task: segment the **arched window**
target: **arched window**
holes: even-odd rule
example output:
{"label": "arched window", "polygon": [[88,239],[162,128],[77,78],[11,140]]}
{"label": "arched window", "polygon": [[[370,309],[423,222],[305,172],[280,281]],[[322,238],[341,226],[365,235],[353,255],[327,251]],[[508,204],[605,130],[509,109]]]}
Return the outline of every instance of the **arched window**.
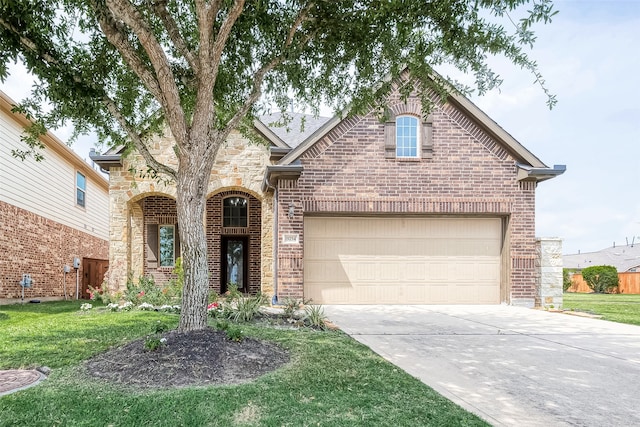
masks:
{"label": "arched window", "polygon": [[242,197],[234,196],[223,199],[223,227],[247,227],[248,210],[247,205],[248,207],[247,199]]}
{"label": "arched window", "polygon": [[396,119],[396,157],[418,157],[419,149],[418,143],[419,141],[419,128],[418,124],[419,122],[417,118],[412,116],[398,116]]}

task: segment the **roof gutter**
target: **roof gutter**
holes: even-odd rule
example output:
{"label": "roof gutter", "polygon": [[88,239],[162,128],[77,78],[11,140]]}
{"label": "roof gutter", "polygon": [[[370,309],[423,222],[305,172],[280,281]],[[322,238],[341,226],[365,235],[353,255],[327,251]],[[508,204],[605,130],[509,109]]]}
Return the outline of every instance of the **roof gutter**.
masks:
{"label": "roof gutter", "polygon": [[262,191],[265,192],[270,188],[275,187],[275,182],[280,179],[298,179],[303,171],[303,165],[299,164],[285,165],[273,165],[267,166],[262,186]]}
{"label": "roof gutter", "polygon": [[551,179],[562,174],[566,171],[566,165],[554,165],[553,168],[546,168],[534,167],[516,163],[517,169],[517,177],[518,181],[534,181],[539,182]]}

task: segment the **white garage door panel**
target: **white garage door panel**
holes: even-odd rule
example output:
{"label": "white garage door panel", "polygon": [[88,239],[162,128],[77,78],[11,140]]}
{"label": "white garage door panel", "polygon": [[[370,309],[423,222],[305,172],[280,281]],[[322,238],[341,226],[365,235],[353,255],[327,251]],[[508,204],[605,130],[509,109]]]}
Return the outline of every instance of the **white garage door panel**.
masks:
{"label": "white garage door panel", "polygon": [[305,222],[305,243],[304,264],[305,298],[311,298],[315,303],[354,304],[393,303],[434,304],[494,304],[500,302],[500,280],[501,220],[497,218],[321,218],[306,217]]}

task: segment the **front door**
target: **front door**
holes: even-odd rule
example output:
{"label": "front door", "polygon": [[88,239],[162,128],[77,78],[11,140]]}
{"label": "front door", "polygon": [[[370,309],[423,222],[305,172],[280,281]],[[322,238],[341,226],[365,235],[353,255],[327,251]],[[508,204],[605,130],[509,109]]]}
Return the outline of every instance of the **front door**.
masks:
{"label": "front door", "polygon": [[221,264],[221,293],[226,292],[229,284],[236,285],[239,291],[246,293],[248,289],[248,276],[247,272],[248,262],[248,236],[222,236],[222,248],[221,253],[222,257]]}

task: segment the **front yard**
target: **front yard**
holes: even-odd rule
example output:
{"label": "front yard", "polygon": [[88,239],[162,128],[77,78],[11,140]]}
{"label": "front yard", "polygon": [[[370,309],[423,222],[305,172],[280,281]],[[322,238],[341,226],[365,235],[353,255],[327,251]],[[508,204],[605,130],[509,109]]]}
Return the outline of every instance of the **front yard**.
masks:
{"label": "front yard", "polygon": [[581,311],[601,315],[603,319],[621,323],[640,325],[640,295],[623,294],[569,293],[564,293],[563,300],[563,309],[570,310]]}
{"label": "front yard", "polygon": [[419,381],[400,370],[341,332],[305,329],[283,330],[265,326],[243,324],[242,331],[245,336],[273,342],[289,351],[291,361],[279,369],[246,384],[218,386],[154,389],[136,389],[92,377],[85,371],[83,362],[92,356],[149,334],[158,320],[175,328],[179,315],[144,311],[113,312],[95,309],[82,313],[78,302],[53,303],[0,306],[0,369],[31,368],[44,365],[53,369],[49,378],[35,387],[0,397],[0,426],[53,426],[58,425],[91,426],[99,425],[128,426],[152,425],[157,426],[355,426],[389,425],[434,426],[487,425],[483,421],[447,400]]}

